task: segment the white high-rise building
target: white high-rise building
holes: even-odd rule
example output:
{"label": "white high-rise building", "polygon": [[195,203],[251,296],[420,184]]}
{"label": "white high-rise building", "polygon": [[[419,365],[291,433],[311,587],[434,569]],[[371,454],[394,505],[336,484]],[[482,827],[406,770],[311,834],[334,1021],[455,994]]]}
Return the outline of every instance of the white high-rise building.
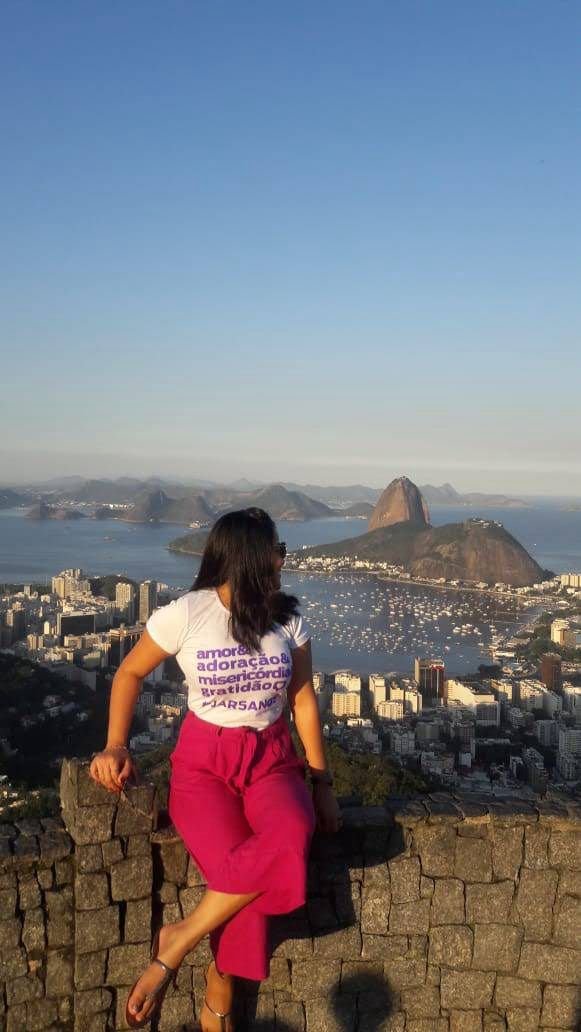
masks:
{"label": "white high-rise building", "polygon": [[135,622],[135,608],[136,590],[133,584],[126,582],[121,582],[116,585],[115,603],[117,607],[122,613],[125,618],[127,623],[131,625]]}
{"label": "white high-rise building", "polygon": [[354,691],[334,691],[332,696],[331,707],[332,714],[336,716],[359,716],[361,712],[361,697],[360,692]]}
{"label": "white high-rise building", "polygon": [[335,686],[343,688],[349,692],[361,692],[361,677],[348,670],[335,671]]}

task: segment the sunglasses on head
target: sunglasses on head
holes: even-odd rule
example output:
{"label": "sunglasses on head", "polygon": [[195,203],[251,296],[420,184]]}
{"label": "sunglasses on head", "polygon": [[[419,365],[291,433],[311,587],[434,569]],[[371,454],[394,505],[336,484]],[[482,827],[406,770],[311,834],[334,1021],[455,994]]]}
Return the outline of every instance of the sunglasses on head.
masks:
{"label": "sunglasses on head", "polygon": [[274,546],[276,551],[280,558],[284,559],[287,554],[287,547],[285,542],[280,542]]}

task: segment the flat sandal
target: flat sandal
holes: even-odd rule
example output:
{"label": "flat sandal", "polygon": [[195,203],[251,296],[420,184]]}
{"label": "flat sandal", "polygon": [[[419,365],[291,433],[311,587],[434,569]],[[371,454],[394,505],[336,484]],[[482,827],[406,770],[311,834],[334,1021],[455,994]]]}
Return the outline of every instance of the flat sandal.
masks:
{"label": "flat sandal", "polygon": [[168,985],[176,978],[177,970],[166,964],[156,956],[159,946],[159,930],[155,936],[152,947],[150,963],[157,963],[164,971],[164,976],[158,986],[145,995],[143,1003],[156,999],[156,1003],[147,1016],[140,1021],[136,1021],[135,1017],[129,1010],[129,1001],[142,974],[135,982],[127,997],[125,1016],[126,1022],[130,1029],[143,1028],[159,1015]]}
{"label": "flat sandal", "polygon": [[[216,1011],[209,1005],[206,994],[204,996],[203,1004],[216,1016],[220,1017],[220,1032],[227,1032],[226,1021],[225,1019],[233,1014],[233,1011],[223,1012]],[[208,968],[204,974],[204,978],[207,991],[207,972],[214,961],[210,961]]]}

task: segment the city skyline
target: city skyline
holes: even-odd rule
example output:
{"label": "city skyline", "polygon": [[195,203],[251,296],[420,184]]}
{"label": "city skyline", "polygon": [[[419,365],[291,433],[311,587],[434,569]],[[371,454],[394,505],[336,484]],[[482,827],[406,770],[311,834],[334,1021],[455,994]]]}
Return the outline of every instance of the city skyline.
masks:
{"label": "city skyline", "polygon": [[578,301],[580,218],[577,45],[581,16],[578,5],[461,4],[381,3],[273,6],[259,0],[252,6],[110,3],[90,11],[56,3],[6,6],[0,15],[0,81],[8,101],[0,115],[5,157],[0,174],[5,202],[0,275],[3,402],[0,418],[0,482],[66,475],[198,476],[382,486],[403,471],[418,483],[451,481],[459,490],[581,497],[581,440],[577,411],[581,356]]}

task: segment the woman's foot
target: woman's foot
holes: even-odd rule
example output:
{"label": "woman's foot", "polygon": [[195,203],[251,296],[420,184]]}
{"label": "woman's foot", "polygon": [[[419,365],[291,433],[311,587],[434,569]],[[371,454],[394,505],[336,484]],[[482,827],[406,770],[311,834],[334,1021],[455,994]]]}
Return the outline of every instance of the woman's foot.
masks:
{"label": "woman's foot", "polygon": [[[215,960],[212,959],[206,973],[206,991],[200,1018],[201,1032],[234,1032],[232,1012],[234,993],[234,980],[232,975],[219,973],[216,967]],[[222,1019],[212,1011],[216,1011],[229,1015]]]}
{"label": "woman's foot", "polygon": [[[147,1019],[158,1005],[156,997],[146,1000],[146,995],[162,985],[167,975],[159,964],[151,963],[143,973],[133,988],[127,1002],[127,1012],[132,1016],[132,1020],[138,1023]],[[184,933],[183,922],[165,925],[160,929],[157,947],[156,957],[169,967],[177,971],[186,954],[191,948],[191,944]]]}

